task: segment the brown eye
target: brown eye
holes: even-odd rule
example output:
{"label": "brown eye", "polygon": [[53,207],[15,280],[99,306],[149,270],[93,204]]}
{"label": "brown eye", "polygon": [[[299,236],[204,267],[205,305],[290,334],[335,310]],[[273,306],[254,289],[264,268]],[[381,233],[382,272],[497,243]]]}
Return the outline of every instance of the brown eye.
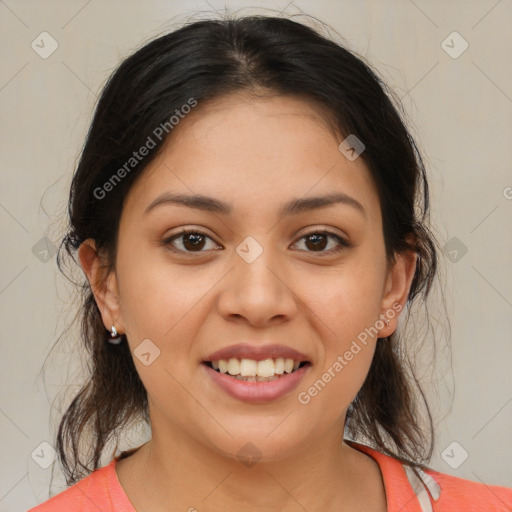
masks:
{"label": "brown eye", "polygon": [[[184,230],[179,233],[167,238],[162,241],[162,245],[168,246],[172,251],[185,253],[189,252],[205,252],[204,249],[208,241],[213,241],[209,236],[202,232],[197,230]],[[219,247],[214,244],[214,248]]]}
{"label": "brown eye", "polygon": [[[307,252],[316,252],[324,254],[331,254],[339,252],[351,246],[347,241],[336,234],[326,231],[321,231],[317,232],[312,232],[301,237],[300,241],[305,240],[305,245],[307,249]],[[329,239],[334,239],[337,243],[337,248],[335,243],[333,248],[326,250],[325,249],[329,244]]]}
{"label": "brown eye", "polygon": [[315,233],[315,234],[308,235],[304,238],[306,238],[306,245],[309,249],[316,250],[321,250],[325,249],[328,241],[328,237],[324,234],[319,234]]}
{"label": "brown eye", "polygon": [[188,250],[193,250],[197,249],[201,250],[205,244],[205,238],[202,234],[196,233],[188,233],[188,234],[183,235],[184,244],[183,242],[184,247]]}

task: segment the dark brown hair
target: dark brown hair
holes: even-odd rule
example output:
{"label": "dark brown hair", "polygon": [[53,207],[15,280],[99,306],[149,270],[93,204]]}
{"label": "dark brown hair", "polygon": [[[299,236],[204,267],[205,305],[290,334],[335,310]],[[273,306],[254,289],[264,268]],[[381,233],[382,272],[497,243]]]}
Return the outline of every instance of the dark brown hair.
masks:
{"label": "dark brown hair", "polygon": [[[407,302],[426,300],[436,275],[439,249],[429,226],[429,192],[425,167],[417,147],[404,122],[403,109],[376,73],[353,52],[308,26],[285,18],[266,16],[227,17],[223,19],[213,19],[191,22],[150,42],[123,61],[110,78],[102,91],[72,183],[68,208],[69,228],[59,248],[57,263],[63,271],[63,248],[71,258],[85,240],[92,239],[105,258],[105,275],[114,268],[118,228],[124,200],[131,186],[156,155],[171,132],[160,140],[153,136],[156,147],[110,188],[107,200],[101,197],[104,186],[159,127],[192,98],[200,104],[231,93],[263,91],[277,95],[299,95],[326,112],[335,130],[344,137],[354,134],[366,145],[362,157],[367,165],[379,194],[387,259],[391,267],[396,255],[412,249],[420,255]],[[110,439],[118,439],[124,428],[136,421],[149,422],[147,393],[136,371],[126,338],[118,346],[105,342],[108,336],[88,281],[78,283],[81,294],[81,340],[86,351],[90,375],[61,418],[56,441],[57,450],[68,484],[72,484],[99,467],[102,453]],[[403,354],[405,345],[397,332],[378,343],[367,378],[347,412],[346,434],[355,440],[364,438],[376,448],[412,466],[422,467],[432,456],[434,431],[430,409],[409,361]],[[425,409],[427,427],[423,429],[419,417],[421,405]]]}

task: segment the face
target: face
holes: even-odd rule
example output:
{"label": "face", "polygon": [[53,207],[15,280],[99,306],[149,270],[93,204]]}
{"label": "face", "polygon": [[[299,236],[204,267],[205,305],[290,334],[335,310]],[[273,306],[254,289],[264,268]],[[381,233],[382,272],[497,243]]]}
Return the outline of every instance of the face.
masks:
{"label": "face", "polygon": [[[264,461],[283,457],[325,438],[341,439],[346,410],[361,387],[368,372],[376,344],[396,329],[398,310],[404,305],[414,268],[400,258],[388,273],[378,195],[362,157],[351,162],[338,148],[342,138],[334,135],[311,104],[288,96],[256,100],[241,96],[229,96],[195,109],[174,130],[160,154],[133,185],[125,202],[120,223],[115,271],[95,294],[108,330],[113,323],[120,333],[126,333],[138,372],[149,396],[153,439],[177,434],[221,455],[234,457],[248,441],[257,447]],[[229,393],[220,383],[219,374],[203,364],[213,352],[238,344],[256,350],[275,345],[298,351],[308,363],[296,378],[293,374],[276,379],[295,381],[268,395],[243,395],[251,384],[227,376]],[[185,196],[202,195],[223,204],[200,208],[161,199],[164,194]],[[304,200],[330,195],[345,197],[343,201],[326,204]],[[88,270],[86,255],[81,255],[83,265]],[[382,321],[384,313],[389,320],[389,327]]]}

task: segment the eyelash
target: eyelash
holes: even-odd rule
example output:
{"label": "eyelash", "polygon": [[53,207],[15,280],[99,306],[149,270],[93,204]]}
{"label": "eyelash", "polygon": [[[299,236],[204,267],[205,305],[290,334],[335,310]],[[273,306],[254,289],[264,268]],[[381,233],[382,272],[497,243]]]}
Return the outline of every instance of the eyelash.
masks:
{"label": "eyelash", "polygon": [[[332,255],[332,254],[336,254],[348,248],[352,247],[352,244],[333,232],[326,230],[319,230],[317,231],[312,231],[301,236],[298,241],[303,240],[303,239],[316,234],[323,234],[334,238],[338,241],[339,245],[337,248],[326,251],[305,251],[307,252]],[[174,240],[189,234],[197,234],[210,239],[213,240],[210,236],[198,229],[184,229],[178,233],[164,239],[161,244],[169,247],[171,251],[179,253],[193,254],[195,253],[199,254],[206,251],[202,250],[198,251],[188,251],[175,248],[172,244]]]}

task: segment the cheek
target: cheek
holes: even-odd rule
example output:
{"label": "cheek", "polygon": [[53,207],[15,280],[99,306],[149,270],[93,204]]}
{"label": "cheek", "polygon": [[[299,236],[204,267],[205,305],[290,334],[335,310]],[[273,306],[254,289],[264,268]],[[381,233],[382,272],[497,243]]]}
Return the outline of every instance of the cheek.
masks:
{"label": "cheek", "polygon": [[347,406],[353,399],[362,385],[370,367],[377,341],[377,332],[376,323],[379,318],[381,297],[381,284],[385,266],[372,255],[371,251],[359,254],[345,265],[329,276],[323,276],[313,296],[310,289],[309,302],[315,315],[315,328],[322,338],[323,352],[319,366],[308,384],[315,386],[310,390],[313,395],[316,393],[324,395],[318,402],[334,400]]}
{"label": "cheek", "polygon": [[[347,409],[352,402],[363,385],[370,368],[375,348],[375,342],[364,343],[350,337],[337,339],[337,343],[327,347],[326,359],[304,383],[297,395],[297,399],[302,412],[308,417],[307,421],[321,423],[324,427],[332,424],[345,414]],[[318,430],[318,426],[313,429]]]}
{"label": "cheek", "polygon": [[335,340],[335,344],[344,344],[355,337],[366,328],[374,325],[380,314],[383,274],[379,262],[370,260],[366,262],[361,261],[362,257],[357,256],[345,266],[341,267],[331,274],[323,276],[318,282],[314,292],[309,288],[309,303],[328,329]]}
{"label": "cheek", "polygon": [[201,281],[202,285],[198,282],[197,274],[193,272],[192,267],[172,265],[165,256],[165,248],[133,248],[129,250],[125,247],[120,249],[118,261],[118,274],[121,288],[123,320],[134,337],[154,337],[162,342],[166,340],[173,335],[180,323],[194,307],[204,293],[203,289],[206,285],[204,277]]}
{"label": "cheek", "polygon": [[122,256],[118,262],[118,272],[122,295],[121,308],[123,320],[128,334],[128,340],[137,371],[153,402],[164,405],[171,395],[175,403],[185,402],[187,398],[183,391],[183,384],[187,382],[197,362],[194,358],[191,343],[195,338],[198,327],[203,324],[204,306],[202,300],[210,287],[214,287],[215,281],[210,282],[207,275],[201,275],[193,272],[192,267],[171,266],[164,258],[156,257],[154,248],[151,254],[136,250]]}
{"label": "cheek", "polygon": [[372,286],[358,282],[353,286],[346,282],[342,289],[333,285],[324,287],[321,299],[315,311],[320,321],[316,321],[315,328],[322,338],[323,350],[314,371],[301,388],[298,395],[298,401],[307,408],[313,418],[318,413],[326,424],[336,420],[346,409],[353,400],[362,386],[370,368],[376,345],[378,341],[372,328],[378,318],[378,302],[374,299],[375,291]]}

